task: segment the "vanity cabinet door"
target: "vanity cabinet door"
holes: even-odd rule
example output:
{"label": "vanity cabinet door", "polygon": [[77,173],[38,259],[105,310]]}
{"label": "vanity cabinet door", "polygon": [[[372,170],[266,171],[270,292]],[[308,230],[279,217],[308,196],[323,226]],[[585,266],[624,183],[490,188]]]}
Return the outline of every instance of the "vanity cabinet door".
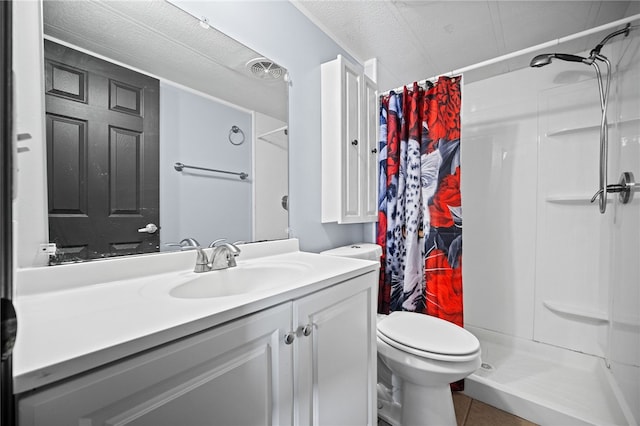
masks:
{"label": "vanity cabinet door", "polygon": [[19,422],[20,426],[121,425],[151,426],[278,425],[290,425],[292,421],[292,346],[284,343],[284,337],[291,327],[291,302],[289,302],[172,343],[68,381],[35,392],[19,399]]}
{"label": "vanity cabinet door", "polygon": [[297,300],[293,302],[294,326],[297,330],[295,350],[296,392],[294,412],[295,424],[300,426],[315,425],[377,425],[376,408],[376,334],[375,304],[377,296],[377,275],[372,272]]}

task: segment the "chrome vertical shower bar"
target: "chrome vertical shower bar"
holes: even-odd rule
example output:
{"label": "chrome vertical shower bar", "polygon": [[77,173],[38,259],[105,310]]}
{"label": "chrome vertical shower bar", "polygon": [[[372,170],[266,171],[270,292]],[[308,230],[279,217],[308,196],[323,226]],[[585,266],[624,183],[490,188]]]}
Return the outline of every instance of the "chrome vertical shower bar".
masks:
{"label": "chrome vertical shower bar", "polygon": [[606,211],[607,197],[607,193],[608,155],[608,131],[607,112],[610,83],[611,67],[610,62],[605,56],[597,54],[595,58],[606,63],[607,69],[606,85],[603,86],[600,69],[596,61],[591,62],[596,71],[600,98],[601,114],[600,137],[600,149],[599,180],[599,210],[603,215]]}

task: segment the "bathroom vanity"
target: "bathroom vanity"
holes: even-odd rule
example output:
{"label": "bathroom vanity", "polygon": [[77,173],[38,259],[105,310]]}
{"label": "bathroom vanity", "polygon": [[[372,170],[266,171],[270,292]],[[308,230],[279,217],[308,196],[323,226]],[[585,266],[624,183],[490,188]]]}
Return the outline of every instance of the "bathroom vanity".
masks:
{"label": "bathroom vanity", "polygon": [[[236,268],[196,274],[191,271],[196,252],[172,253],[148,257],[120,259],[91,263],[93,272],[103,277],[102,281],[79,286],[82,265],[67,265],[22,271],[23,290],[16,299],[20,328],[15,352],[14,381],[18,397],[19,425],[205,425],[295,425],[376,424],[375,387],[376,380],[375,311],[378,263],[299,252],[296,239],[244,245]],[[152,264],[156,262],[154,275],[142,275]],[[42,288],[42,274],[46,274],[48,291]],[[74,277],[65,269],[75,268]]]}

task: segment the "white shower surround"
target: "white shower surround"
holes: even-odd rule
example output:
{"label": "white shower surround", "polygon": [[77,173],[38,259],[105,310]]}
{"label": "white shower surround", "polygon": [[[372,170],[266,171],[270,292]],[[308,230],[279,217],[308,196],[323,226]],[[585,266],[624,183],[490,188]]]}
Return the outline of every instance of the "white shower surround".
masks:
{"label": "white shower surround", "polygon": [[[613,193],[604,217],[588,201],[598,188],[599,102],[594,70],[586,65],[557,61],[545,68],[520,70],[464,86],[461,151],[465,257],[463,262],[465,323],[483,342],[483,360],[493,365],[494,371],[480,370],[469,379],[466,392],[477,398],[540,423],[611,424],[637,424],[640,420],[640,320],[637,315],[640,310],[640,193],[631,204],[621,205]],[[629,37],[612,41],[603,50],[618,70],[612,79],[609,114],[609,183],[617,183],[621,171],[631,171],[640,178],[640,30],[634,30]],[[605,358],[612,368],[606,369]]]}

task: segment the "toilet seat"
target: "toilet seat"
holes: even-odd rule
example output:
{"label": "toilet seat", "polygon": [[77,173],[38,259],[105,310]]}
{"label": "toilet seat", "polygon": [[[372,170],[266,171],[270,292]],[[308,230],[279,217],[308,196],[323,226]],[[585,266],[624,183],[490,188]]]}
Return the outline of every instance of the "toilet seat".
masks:
{"label": "toilet seat", "polygon": [[377,337],[394,349],[420,358],[429,359],[436,361],[452,362],[453,363],[470,361],[477,357],[478,357],[480,350],[470,354],[464,355],[453,355],[441,354],[432,352],[420,351],[392,340],[380,333],[378,333]]}
{"label": "toilet seat", "polygon": [[399,350],[424,358],[454,362],[463,362],[477,357],[480,350],[479,340],[472,334],[463,328],[439,318],[411,312],[397,311],[390,314],[385,318],[378,321],[377,336],[386,343]]}

